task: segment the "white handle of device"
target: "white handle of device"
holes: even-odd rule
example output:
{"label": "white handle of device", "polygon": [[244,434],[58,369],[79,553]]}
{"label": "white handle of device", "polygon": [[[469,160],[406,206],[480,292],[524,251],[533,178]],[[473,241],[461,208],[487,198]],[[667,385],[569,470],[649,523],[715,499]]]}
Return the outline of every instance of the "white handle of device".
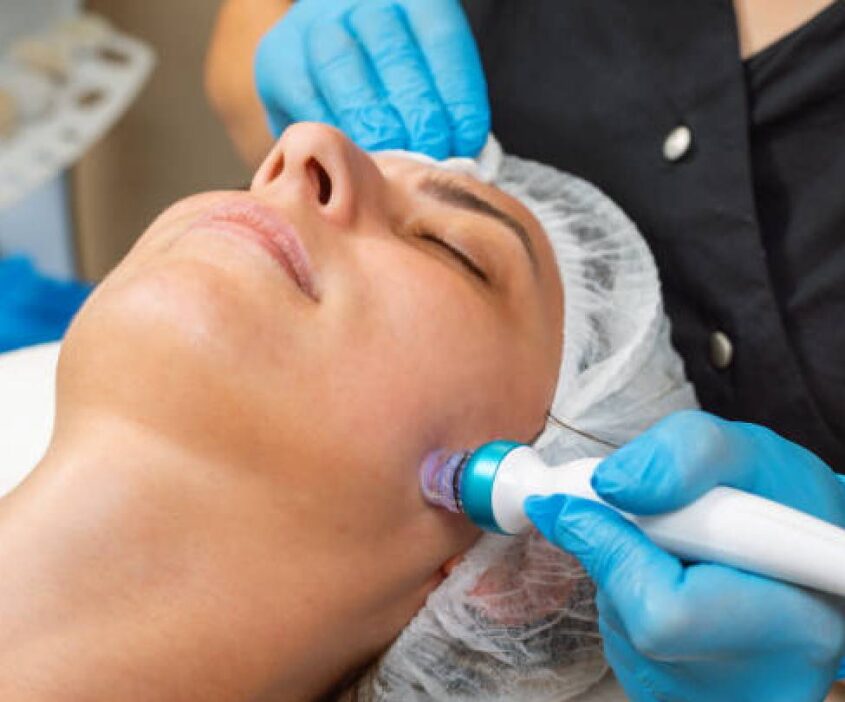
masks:
{"label": "white handle of device", "polygon": [[[717,487],[689,505],[673,512],[652,516],[637,516],[616,510],[639,527],[659,546],[683,559],[718,563],[845,597],[845,529],[767,499],[729,487]],[[522,533],[530,524],[524,513],[523,504],[528,495],[568,494],[592,500],[614,509],[598,497],[590,485],[592,474],[601,459],[584,459],[554,467],[547,467],[532,449],[523,447],[513,451],[504,458],[498,470],[492,496],[493,511],[500,528],[509,533]]]}

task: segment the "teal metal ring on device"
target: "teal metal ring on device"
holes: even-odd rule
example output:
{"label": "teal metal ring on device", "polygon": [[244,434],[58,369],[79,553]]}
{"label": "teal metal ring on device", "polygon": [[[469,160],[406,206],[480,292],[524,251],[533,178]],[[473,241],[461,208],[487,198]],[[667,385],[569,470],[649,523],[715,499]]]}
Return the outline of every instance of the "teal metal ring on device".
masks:
{"label": "teal metal ring on device", "polygon": [[461,475],[460,484],[460,498],[463,511],[474,523],[485,530],[502,534],[506,533],[498,526],[493,510],[492,494],[497,472],[502,461],[510,452],[522,445],[511,441],[496,441],[480,446],[468,459]]}

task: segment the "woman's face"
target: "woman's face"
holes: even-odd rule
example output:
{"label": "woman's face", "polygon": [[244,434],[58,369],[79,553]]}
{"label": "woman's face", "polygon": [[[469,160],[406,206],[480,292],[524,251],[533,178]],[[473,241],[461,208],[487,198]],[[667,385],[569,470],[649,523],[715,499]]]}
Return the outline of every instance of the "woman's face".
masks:
{"label": "woman's face", "polygon": [[[427,509],[419,495],[416,470],[426,453],[438,448],[467,448],[498,437],[529,441],[542,429],[560,365],[562,333],[562,290],[552,252],[539,224],[518,202],[493,187],[401,157],[367,155],[332,128],[307,124],[289,128],[258,172],[249,191],[207,193],[180,202],[157,219],[126,258],[93,295],[67,336],[60,367],[57,433],[82,411],[107,413],[141,425],[206,461],[275,477],[287,511],[341,544],[354,518],[349,558],[395,559],[395,577],[404,566],[422,577],[431,564],[413,561],[445,557],[467,546],[473,535],[462,522]],[[437,535],[428,546],[391,554],[390,539],[404,538],[432,519]],[[362,534],[370,541],[369,555],[354,550]]]}

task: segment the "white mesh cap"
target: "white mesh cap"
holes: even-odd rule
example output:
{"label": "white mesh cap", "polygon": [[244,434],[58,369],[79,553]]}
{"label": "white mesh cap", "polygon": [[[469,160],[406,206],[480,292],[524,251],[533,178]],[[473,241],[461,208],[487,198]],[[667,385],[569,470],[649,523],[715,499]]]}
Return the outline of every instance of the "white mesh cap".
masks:
{"label": "white mesh cap", "polygon": [[[656,266],[646,244],[625,214],[596,188],[578,178],[537,163],[506,155],[492,138],[477,161],[457,159],[439,163],[438,167],[469,173],[521,200],[542,224],[554,248],[565,290],[563,360],[551,414],[578,430],[613,444],[623,444],[672,411],[698,406],[693,390],[669,341],[669,324],[663,309]],[[485,534],[435,592],[370,673],[356,685],[357,699],[387,702],[459,701],[558,702],[578,698],[605,674],[592,584],[574,559],[547,543],[534,531],[518,538]],[[551,422],[536,445],[548,463],[555,464],[585,456],[602,456],[611,450],[607,445]],[[403,154],[427,162],[425,156]]]}

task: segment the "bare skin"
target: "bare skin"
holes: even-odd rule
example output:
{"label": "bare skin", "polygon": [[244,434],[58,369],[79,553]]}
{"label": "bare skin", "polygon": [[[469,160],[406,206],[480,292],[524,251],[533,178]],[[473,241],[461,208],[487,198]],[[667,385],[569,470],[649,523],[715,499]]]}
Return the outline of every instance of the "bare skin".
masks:
{"label": "bare skin", "polygon": [[222,120],[239,154],[247,165],[254,167],[260,164],[272,146],[273,140],[254,82],[253,60],[255,51],[263,34],[283,16],[292,4],[292,0],[223,0],[206,57],[205,82],[206,92],[212,105]]}
{"label": "bare skin", "polygon": [[[58,372],[56,429],[49,451],[30,478],[0,503],[0,700],[298,701],[315,699],[389,645],[443,578],[444,567],[479,536],[464,520],[425,506],[418,490],[418,466],[429,450],[464,447],[502,436],[528,441],[541,429],[555,389],[562,344],[562,288],[552,251],[537,221],[516,201],[490,186],[400,157],[371,158],[329,126],[302,124],[289,129],[258,172],[250,192],[203,194],[179,203],[160,217],[87,303],[65,340]],[[253,236],[266,217],[283,219],[307,251],[306,272],[274,258]],[[534,259],[510,225],[439,196],[446,187],[464,189],[521,225]]]}
{"label": "bare skin", "polygon": [[810,20],[831,4],[834,0],[733,0],[739,32],[741,56],[746,59],[763,50]]}
{"label": "bare skin", "polygon": [[[291,0],[225,0],[222,4],[206,60],[206,90],[213,105],[225,124],[234,143],[245,162],[253,166],[261,162],[272,143],[263,109],[254,86],[253,61],[255,50],[262,36],[291,7]],[[745,59],[761,51],[802,25],[831,4],[833,0],[733,0],[738,29],[740,57]]]}

